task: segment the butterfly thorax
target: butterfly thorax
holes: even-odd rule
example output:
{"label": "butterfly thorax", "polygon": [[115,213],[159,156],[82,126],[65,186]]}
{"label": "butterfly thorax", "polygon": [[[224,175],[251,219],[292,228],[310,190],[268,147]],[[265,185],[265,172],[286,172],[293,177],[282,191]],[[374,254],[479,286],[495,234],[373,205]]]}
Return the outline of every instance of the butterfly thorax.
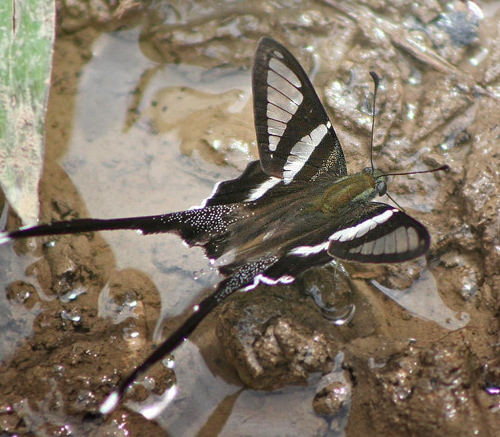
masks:
{"label": "butterfly thorax", "polygon": [[376,196],[385,194],[386,188],[386,177],[381,171],[370,168],[365,168],[362,172],[345,176],[337,180],[320,195],[314,202],[315,207],[319,209],[326,214],[337,211],[353,202],[365,201],[369,201],[375,198]]}

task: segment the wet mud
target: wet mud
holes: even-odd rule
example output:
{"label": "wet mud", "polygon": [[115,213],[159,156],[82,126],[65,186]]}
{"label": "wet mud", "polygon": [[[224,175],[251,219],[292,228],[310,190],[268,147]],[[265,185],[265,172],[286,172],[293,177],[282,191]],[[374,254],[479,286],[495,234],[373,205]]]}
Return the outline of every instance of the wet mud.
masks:
{"label": "wet mud", "polygon": [[[0,330],[0,430],[3,435],[339,435],[430,436],[495,435],[500,426],[499,296],[500,292],[500,126],[500,36],[498,3],[483,4],[483,12],[467,3],[411,2],[344,3],[327,0],[301,3],[182,1],[167,4],[122,2],[58,2],[58,32],[46,130],[45,171],[40,187],[41,223],[97,215],[101,218],[156,214],[184,209],[202,202],[214,182],[235,177],[256,155],[250,92],[250,65],[258,38],[267,34],[286,44],[309,72],[339,136],[351,173],[368,166],[372,83],[368,71],[375,70],[382,79],[377,106],[374,158],[377,167],[387,172],[417,171],[449,164],[450,172],[391,177],[389,192],[398,204],[429,228],[433,244],[426,259],[395,266],[336,264],[308,271],[290,286],[261,287],[232,297],[207,318],[188,341],[131,389],[125,403],[107,419],[92,416],[107,394],[183,320],[183,310],[209,292],[218,277],[198,249],[187,249],[173,236],[84,234],[17,242],[0,248]],[[105,59],[123,45],[125,61],[106,64],[97,81],[86,69],[97,59]],[[419,307],[439,304],[421,299],[432,291],[448,312],[437,314]],[[22,226],[11,210],[4,218],[8,230]],[[86,82],[96,85],[86,95],[95,105],[81,106]],[[372,281],[390,290],[408,290],[389,299]],[[106,100],[99,100],[99,80],[107,81]],[[140,53],[141,67],[122,63]],[[113,90],[122,75],[129,88]],[[422,280],[429,271],[433,281]]]}

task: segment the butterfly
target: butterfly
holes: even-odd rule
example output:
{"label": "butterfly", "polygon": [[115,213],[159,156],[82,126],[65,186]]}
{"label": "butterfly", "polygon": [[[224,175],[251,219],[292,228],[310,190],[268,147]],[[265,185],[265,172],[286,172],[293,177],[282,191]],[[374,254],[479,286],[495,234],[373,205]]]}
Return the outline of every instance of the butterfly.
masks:
{"label": "butterfly", "polygon": [[249,164],[240,177],[217,184],[211,196],[199,207],[183,211],[152,216],[111,219],[81,219],[52,223],[14,231],[0,233],[0,244],[21,238],[111,230],[136,230],[143,234],[176,233],[189,245],[203,247],[208,258],[214,261],[224,279],[217,284],[211,294],[192,308],[188,319],[174,332],[110,394],[99,410],[102,415],[111,412],[122,399],[129,385],[165,356],[175,350],[196,328],[212,309],[236,291],[255,288],[259,284],[290,283],[309,268],[326,264],[335,259],[368,263],[395,263],[407,261],[424,255],[430,247],[430,234],[423,225],[398,208],[373,200],[387,192],[387,175],[371,166],[356,174],[348,174],[344,154],[331,122],[306,73],[294,56],[281,44],[268,37],[259,41],[254,59],[252,79],[255,126],[260,159]]}

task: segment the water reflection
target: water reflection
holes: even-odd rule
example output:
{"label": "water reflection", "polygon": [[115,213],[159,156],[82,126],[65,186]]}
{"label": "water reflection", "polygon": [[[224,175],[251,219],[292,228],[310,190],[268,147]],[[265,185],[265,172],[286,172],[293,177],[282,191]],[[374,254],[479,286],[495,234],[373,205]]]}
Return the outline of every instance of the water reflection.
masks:
{"label": "water reflection", "polygon": [[423,319],[433,321],[446,329],[453,331],[465,327],[471,319],[467,313],[457,313],[446,306],[439,294],[435,280],[430,270],[424,269],[421,274],[419,279],[409,288],[405,290],[401,290],[391,289],[383,286],[376,281],[370,281],[373,285],[412,314]]}

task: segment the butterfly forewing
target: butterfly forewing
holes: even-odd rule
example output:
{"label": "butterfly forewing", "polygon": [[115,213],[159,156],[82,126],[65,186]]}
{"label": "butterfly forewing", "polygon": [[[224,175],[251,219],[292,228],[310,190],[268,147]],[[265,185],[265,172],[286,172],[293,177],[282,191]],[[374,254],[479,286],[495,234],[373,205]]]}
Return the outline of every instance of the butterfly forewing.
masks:
{"label": "butterfly forewing", "polygon": [[294,180],[313,180],[324,174],[330,175],[333,179],[347,174],[345,159],[338,139],[327,115],[311,83],[303,69],[290,52],[280,44],[270,38],[263,38],[260,42],[254,59],[253,74],[254,115],[261,166],[267,175],[282,179],[286,185]]}
{"label": "butterfly forewing", "polygon": [[390,263],[407,261],[423,255],[428,251],[430,244],[430,235],[423,225],[400,210],[389,205],[373,202],[353,205],[351,218],[346,220],[342,228],[330,235],[329,239],[328,253],[332,256],[342,259],[368,263]]}

